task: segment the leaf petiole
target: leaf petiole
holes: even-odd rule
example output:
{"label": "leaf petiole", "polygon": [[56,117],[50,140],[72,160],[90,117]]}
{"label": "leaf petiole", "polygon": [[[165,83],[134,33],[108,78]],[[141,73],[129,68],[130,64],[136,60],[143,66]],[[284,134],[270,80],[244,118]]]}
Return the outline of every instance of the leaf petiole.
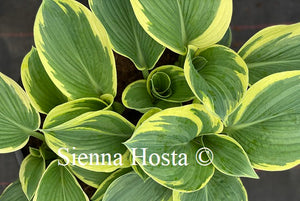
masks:
{"label": "leaf petiole", "polygon": [[45,136],[42,134],[38,132],[34,131],[30,131],[28,134],[31,136],[32,136],[44,142],[45,142]]}

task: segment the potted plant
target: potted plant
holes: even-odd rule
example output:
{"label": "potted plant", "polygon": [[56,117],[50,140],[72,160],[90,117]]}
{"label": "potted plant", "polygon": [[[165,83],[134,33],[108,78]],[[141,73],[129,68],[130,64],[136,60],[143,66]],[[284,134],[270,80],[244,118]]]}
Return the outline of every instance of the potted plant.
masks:
{"label": "potted plant", "polygon": [[[247,194],[239,177],[259,178],[254,170],[278,171],[289,169],[299,164],[300,136],[300,75],[299,64],[300,24],[280,25],[267,28],[257,33],[237,52],[230,49],[231,39],[230,24],[232,13],[232,0],[197,1],[153,0],[89,0],[91,10],[74,0],[44,0],[37,14],[34,29],[35,45],[22,61],[21,74],[24,90],[5,74],[0,74],[0,153],[8,153],[25,147],[31,135],[41,141],[41,147],[30,148],[30,152],[21,165],[19,180],[8,186],[1,196],[0,200],[32,200],[36,201],[51,200],[135,201],[146,200],[152,201],[247,200]],[[143,76],[129,84],[123,91],[117,91],[117,73],[113,51],[130,59]],[[176,63],[156,64],[166,48],[177,54]],[[136,110],[138,122],[133,125],[126,112]],[[89,196],[83,189],[84,184],[98,189]],[[121,103],[114,100],[120,99]]]}

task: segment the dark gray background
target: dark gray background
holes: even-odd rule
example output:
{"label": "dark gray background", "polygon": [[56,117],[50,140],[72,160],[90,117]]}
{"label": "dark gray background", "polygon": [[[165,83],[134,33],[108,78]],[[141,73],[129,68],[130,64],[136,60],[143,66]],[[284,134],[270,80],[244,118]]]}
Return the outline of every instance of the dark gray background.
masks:
{"label": "dark gray background", "polygon": [[[20,65],[24,56],[30,49],[33,44],[32,32],[34,19],[41,0],[0,0],[0,71],[18,81],[20,77]],[[276,24],[287,24],[300,22],[300,0],[267,0],[263,1],[259,0],[234,0],[234,13],[231,26],[233,31],[233,41],[232,48],[238,50],[241,45],[255,33],[265,27]],[[250,201],[300,201],[300,168],[297,167],[291,170],[282,172],[258,172],[260,180],[246,179],[242,179],[248,192]],[[0,192],[11,182],[15,180],[18,176],[18,171],[20,159],[19,154],[0,154]],[[86,3],[86,0],[80,1]]]}

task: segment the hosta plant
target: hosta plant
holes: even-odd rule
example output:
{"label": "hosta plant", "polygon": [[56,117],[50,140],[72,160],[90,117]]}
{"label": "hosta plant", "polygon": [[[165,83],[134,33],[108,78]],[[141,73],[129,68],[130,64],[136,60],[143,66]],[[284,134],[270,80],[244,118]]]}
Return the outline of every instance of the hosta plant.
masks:
{"label": "hosta plant", "polygon": [[[0,201],[53,201],[157,201],[247,201],[247,194],[239,177],[258,178],[255,170],[278,171],[290,169],[300,163],[300,24],[272,26],[255,34],[238,52],[230,49],[231,35],[229,26],[232,14],[232,0],[89,0],[90,10],[75,0],[43,0],[34,23],[34,39],[35,45],[25,57],[21,67],[21,76],[24,89],[4,74],[0,74],[0,153],[12,152],[25,147],[31,135],[41,141],[41,147],[31,147],[21,166],[18,180],[9,186],[0,197]],[[144,78],[131,83],[123,90],[117,92],[117,73],[114,54],[127,57]],[[160,66],[156,65],[166,48],[176,53],[179,61]],[[130,122],[126,111],[138,110],[135,123]],[[84,191],[83,186],[95,187],[93,195]]]}

